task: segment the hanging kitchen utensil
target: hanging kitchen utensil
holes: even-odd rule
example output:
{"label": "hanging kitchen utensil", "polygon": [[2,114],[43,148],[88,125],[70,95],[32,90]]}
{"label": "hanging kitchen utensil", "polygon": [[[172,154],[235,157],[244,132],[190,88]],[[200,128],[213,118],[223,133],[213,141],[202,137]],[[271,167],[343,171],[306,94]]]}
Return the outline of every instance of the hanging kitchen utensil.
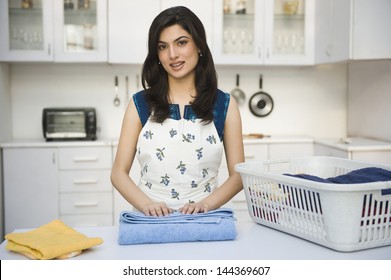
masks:
{"label": "hanging kitchen utensil", "polygon": [[239,87],[239,81],[240,77],[238,73],[236,76],[236,87],[235,89],[231,91],[231,94],[235,99],[239,105],[245,104],[244,103],[246,98],[245,94]]}
{"label": "hanging kitchen utensil", "polygon": [[115,91],[114,106],[118,107],[120,104],[120,100],[118,94],[118,76],[115,76]]}
{"label": "hanging kitchen utensil", "polygon": [[129,90],[130,92],[129,85],[129,80],[127,75],[125,78],[125,103],[124,105],[126,110],[129,100],[129,94],[130,96]]}
{"label": "hanging kitchen utensil", "polygon": [[263,91],[262,86],[263,88],[263,78],[261,74],[260,79],[260,91],[255,93],[250,99],[249,104],[249,108],[252,113],[256,116],[260,117],[264,117],[268,115],[272,112],[274,105],[272,97],[267,93]]}

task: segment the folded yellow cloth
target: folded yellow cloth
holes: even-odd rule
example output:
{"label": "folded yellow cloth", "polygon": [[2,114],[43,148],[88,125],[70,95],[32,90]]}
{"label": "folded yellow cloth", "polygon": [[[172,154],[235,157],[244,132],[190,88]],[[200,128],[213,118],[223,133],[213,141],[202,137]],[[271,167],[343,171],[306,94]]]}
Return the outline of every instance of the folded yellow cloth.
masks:
{"label": "folded yellow cloth", "polygon": [[31,259],[39,259],[43,260],[73,257],[81,253],[82,250],[101,244],[104,241],[100,238],[90,238],[68,226],[59,220],[55,220],[36,229],[26,232],[6,234],[5,239],[7,240],[6,249],[20,253]]}

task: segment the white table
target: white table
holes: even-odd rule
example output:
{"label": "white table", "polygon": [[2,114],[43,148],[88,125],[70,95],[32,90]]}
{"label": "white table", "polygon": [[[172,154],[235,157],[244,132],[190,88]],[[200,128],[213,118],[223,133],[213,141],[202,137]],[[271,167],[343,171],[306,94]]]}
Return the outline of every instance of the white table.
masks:
{"label": "white table", "polygon": [[[233,241],[197,242],[154,244],[130,245],[118,245],[117,241],[118,231],[118,226],[106,227],[84,227],[76,228],[79,232],[83,233],[90,237],[100,237],[104,240],[103,244],[87,250],[73,259],[78,260],[172,260],[272,260],[352,260],[391,260],[391,246],[382,247],[347,253],[336,251],[307,241],[294,236],[265,227],[249,221],[250,222],[236,222],[238,234],[237,239]],[[5,260],[9,259],[16,260],[26,260],[26,257],[14,252],[7,251],[5,248],[6,240],[0,245],[0,259]]]}

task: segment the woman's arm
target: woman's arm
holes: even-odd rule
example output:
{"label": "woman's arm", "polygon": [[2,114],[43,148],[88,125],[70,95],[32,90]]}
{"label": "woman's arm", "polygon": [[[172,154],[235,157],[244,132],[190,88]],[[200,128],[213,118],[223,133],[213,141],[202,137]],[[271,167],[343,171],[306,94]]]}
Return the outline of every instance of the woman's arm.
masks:
{"label": "woman's arm", "polygon": [[234,170],[235,164],[244,162],[244,151],[242,135],[242,126],[240,113],[237,102],[234,98],[231,97],[224,128],[224,146],[229,176],[227,180],[207,197],[198,203],[185,204],[181,209],[181,212],[189,214],[193,213],[204,212],[219,208],[241,191],[243,187],[241,178],[239,173]]}
{"label": "woman's arm", "polygon": [[124,198],[137,209],[147,215],[159,216],[168,214],[173,211],[167,207],[164,203],[154,202],[145,194],[144,194],[130,177],[129,173],[135,157],[138,137],[142,127],[133,99],[129,104],[126,110],[123,121],[115,159],[111,173],[111,181],[113,185]]}

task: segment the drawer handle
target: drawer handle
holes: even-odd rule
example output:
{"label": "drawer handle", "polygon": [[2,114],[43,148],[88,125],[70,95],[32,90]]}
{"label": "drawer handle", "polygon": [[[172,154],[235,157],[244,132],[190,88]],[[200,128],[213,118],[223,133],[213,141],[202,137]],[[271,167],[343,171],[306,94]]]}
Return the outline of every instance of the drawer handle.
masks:
{"label": "drawer handle", "polygon": [[98,183],[98,179],[90,179],[80,180],[77,179],[73,180],[73,183],[76,185],[93,184],[97,184]]}
{"label": "drawer handle", "polygon": [[96,227],[100,225],[97,224],[75,224],[74,227]]}
{"label": "drawer handle", "polygon": [[245,155],[245,158],[250,159],[252,159],[256,157],[253,155]]}
{"label": "drawer handle", "polygon": [[94,162],[98,161],[98,157],[74,157],[73,160],[75,162]]}
{"label": "drawer handle", "polygon": [[98,206],[99,203],[97,202],[79,202],[74,203],[74,206],[77,207],[94,207]]}

